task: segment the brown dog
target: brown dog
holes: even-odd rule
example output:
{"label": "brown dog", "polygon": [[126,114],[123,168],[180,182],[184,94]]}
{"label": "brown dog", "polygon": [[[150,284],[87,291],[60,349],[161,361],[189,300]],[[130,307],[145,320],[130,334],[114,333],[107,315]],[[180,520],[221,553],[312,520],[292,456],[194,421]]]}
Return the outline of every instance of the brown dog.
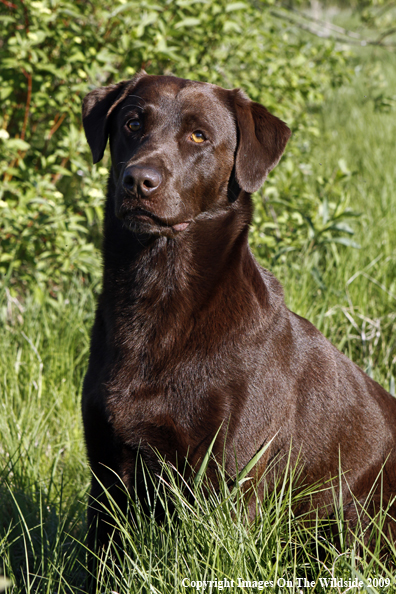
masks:
{"label": "brown dog", "polygon": [[[196,469],[221,425],[213,452],[222,461],[224,449],[226,473],[235,477],[235,452],[241,469],[267,441],[275,437],[257,467],[259,477],[272,460],[280,471],[284,469],[292,442],[291,462],[301,461],[303,483],[310,484],[338,476],[340,460],[344,474],[345,515],[352,520],[357,516],[352,494],[363,504],[384,464],[383,485],[375,489],[371,510],[377,510],[381,496],[385,505],[396,492],[396,400],[328,342],[311,323],[286,309],[280,283],[256,262],[248,246],[248,231],[252,216],[251,193],[259,189],[271,169],[279,162],[291,130],[262,106],[249,100],[240,90],[226,90],[213,85],[167,76],[149,76],[142,72],[130,80],[92,91],[84,100],[83,122],[95,164],[101,159],[109,136],[112,160],[105,219],[103,291],[99,301],[92,337],[90,361],[83,392],[83,415],[88,455],[94,473],[88,522],[96,528],[99,544],[107,541],[107,523],[92,501],[104,499],[98,479],[122,503],[112,470],[142,497],[145,489],[137,457],[138,451],[153,474],[161,469],[156,453],[174,464],[188,458],[189,466]],[[325,492],[313,502],[322,507],[332,502],[332,492]],[[216,468],[209,467],[209,477],[216,483]],[[94,546],[94,532],[91,528],[90,545]]]}

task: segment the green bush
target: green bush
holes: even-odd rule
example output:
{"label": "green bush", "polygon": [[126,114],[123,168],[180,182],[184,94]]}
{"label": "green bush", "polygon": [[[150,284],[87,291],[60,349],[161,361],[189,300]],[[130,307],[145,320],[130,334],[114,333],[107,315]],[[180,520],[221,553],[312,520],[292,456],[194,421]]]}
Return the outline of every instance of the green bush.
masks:
{"label": "green bush", "polygon": [[281,257],[285,250],[318,249],[324,254],[330,242],[349,242],[350,229],[342,221],[349,213],[343,185],[349,174],[344,163],[328,180],[312,174],[311,142],[318,133],[314,108],[321,103],[325,89],[340,84],[348,74],[345,58],[329,41],[302,38],[288,23],[271,15],[271,1],[255,7],[248,3],[223,0],[153,0],[135,1],[73,0],[12,0],[0,22],[0,96],[3,108],[0,118],[0,174],[2,178],[0,193],[0,271],[14,293],[34,287],[38,298],[42,300],[47,293],[56,296],[77,272],[90,282],[100,278],[100,232],[108,156],[100,166],[93,166],[81,123],[81,99],[90,89],[129,77],[144,67],[150,74],[165,73],[212,82],[227,87],[242,86],[252,99],[263,103],[292,127],[294,135],[281,165],[270,177],[263,191],[255,197],[257,208],[251,238],[252,247],[264,262]]}

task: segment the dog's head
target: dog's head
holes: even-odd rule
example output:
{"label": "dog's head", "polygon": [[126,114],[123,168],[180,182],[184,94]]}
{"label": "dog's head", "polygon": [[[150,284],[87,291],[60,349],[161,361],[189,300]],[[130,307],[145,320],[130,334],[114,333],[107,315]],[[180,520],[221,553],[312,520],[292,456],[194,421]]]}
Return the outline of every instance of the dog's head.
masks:
{"label": "dog's head", "polygon": [[150,76],[142,71],[131,80],[93,90],[85,97],[83,105],[83,124],[95,163],[101,160],[109,137],[111,151],[113,175],[116,187],[115,200],[115,212],[132,231],[172,237],[188,228],[195,219],[226,208],[237,200],[241,191],[251,193],[260,188],[269,172],[279,161],[290,135],[290,129],[263,106],[250,100],[239,89],[227,90],[211,84],[186,80],[171,76]]}

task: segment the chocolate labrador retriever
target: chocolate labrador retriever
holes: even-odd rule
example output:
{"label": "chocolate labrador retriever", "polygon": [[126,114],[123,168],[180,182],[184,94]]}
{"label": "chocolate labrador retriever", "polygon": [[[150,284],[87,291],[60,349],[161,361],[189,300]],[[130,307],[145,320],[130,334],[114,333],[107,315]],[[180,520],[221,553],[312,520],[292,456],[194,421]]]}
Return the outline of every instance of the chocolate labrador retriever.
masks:
{"label": "chocolate labrador retriever", "polygon": [[[338,477],[334,483],[338,489],[339,463],[344,473],[342,483],[346,519],[353,521],[383,469],[382,477],[372,491],[371,512],[389,503],[396,492],[396,400],[326,340],[311,323],[286,309],[281,284],[256,262],[247,244],[252,215],[251,193],[258,190],[283,153],[291,130],[261,105],[249,100],[243,92],[169,76],[150,76],[143,72],[130,80],[91,91],[84,100],[83,123],[95,163],[101,160],[109,137],[112,162],[108,185],[104,230],[104,264],[103,285],[92,333],[90,361],[84,384],[82,409],[88,455],[93,474],[89,513],[89,545],[106,543],[108,524],[98,502],[104,502],[103,484],[123,506],[121,490],[115,488],[115,472],[130,490],[144,500],[145,488],[139,455],[154,476],[161,468],[158,455],[175,465],[187,459],[189,469],[196,469],[220,427],[213,451],[231,477],[248,462],[264,444],[271,442],[253,474],[259,478],[270,465],[282,472],[290,454],[292,464],[299,462],[303,484],[312,484]],[[332,490],[323,490],[311,503],[324,509],[333,502]],[[216,462],[208,468],[208,476],[216,486]]]}

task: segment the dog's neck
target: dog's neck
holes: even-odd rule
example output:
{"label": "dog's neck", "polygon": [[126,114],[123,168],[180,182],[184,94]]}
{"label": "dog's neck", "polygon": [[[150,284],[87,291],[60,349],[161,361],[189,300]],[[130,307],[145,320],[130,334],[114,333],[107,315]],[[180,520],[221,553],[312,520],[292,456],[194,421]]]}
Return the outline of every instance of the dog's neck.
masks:
{"label": "dog's neck", "polygon": [[[250,197],[245,194],[243,205],[201,215],[191,223],[189,228],[171,239],[163,236],[141,236],[132,232],[114,215],[114,207],[109,197],[106,209],[103,252],[104,260],[104,291],[108,293],[109,298],[122,301],[123,305],[129,307],[138,301],[149,300],[153,306],[158,305],[162,309],[176,299],[180,302],[191,302],[191,308],[195,311],[210,300],[218,285],[229,288],[232,294],[248,272],[257,267],[248,246],[248,232],[252,211]],[[229,282],[223,281],[226,276]]]}
{"label": "dog's neck", "polygon": [[[173,239],[165,237],[139,237],[126,228],[115,216],[112,203],[107,205],[105,225],[103,291],[100,305],[106,321],[106,340],[112,351],[116,393],[121,389],[118,368],[126,361],[139,381],[149,381],[150,377],[169,367],[171,361],[177,361],[187,357],[192,344],[208,344],[227,343],[227,337],[235,345],[250,324],[253,335],[258,329],[259,310],[267,309],[267,324],[282,300],[282,293],[279,283],[268,273],[267,281],[251,254],[248,244],[248,233],[251,210],[250,196],[246,195],[246,208],[241,204],[195,220],[187,230],[180,233]],[[129,373],[125,381],[126,394],[130,390]]]}

